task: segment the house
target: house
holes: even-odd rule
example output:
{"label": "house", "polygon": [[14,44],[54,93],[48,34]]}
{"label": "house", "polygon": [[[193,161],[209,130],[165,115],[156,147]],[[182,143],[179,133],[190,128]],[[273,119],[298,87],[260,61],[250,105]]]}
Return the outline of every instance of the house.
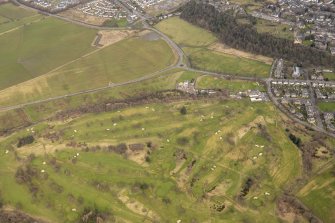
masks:
{"label": "house", "polygon": [[300,113],[296,113],[296,116],[300,119],[302,120],[304,118],[303,114],[299,112]]}
{"label": "house", "polygon": [[297,44],[302,44],[305,37],[304,34],[299,32],[296,32],[294,33],[295,37],[294,43]]}
{"label": "house", "polygon": [[335,47],[330,47],[330,49],[331,55],[335,56]]}
{"label": "house", "polygon": [[316,122],[315,118],[314,117],[311,117],[307,118],[307,121],[311,124],[315,124]]}
{"label": "house", "polygon": [[293,68],[293,72],[292,76],[293,78],[297,78],[301,76],[301,68],[300,67],[295,65]]}
{"label": "house", "polygon": [[303,88],[302,91],[302,97],[305,98],[309,98],[309,93],[307,89],[305,88]]}
{"label": "house", "polygon": [[190,94],[196,94],[197,92],[195,88],[195,82],[194,80],[190,81],[186,80],[186,81],[178,83],[176,87],[176,89]]}
{"label": "house", "polygon": [[288,104],[289,102],[287,99],[283,98],[282,100],[281,98],[281,103],[284,104]]}
{"label": "house", "polygon": [[331,131],[335,131],[335,127],[334,125],[335,121],[334,118],[334,114],[332,113],[324,113],[323,116],[324,114],[324,119],[328,129],[333,130]]}
{"label": "house", "polygon": [[326,50],[327,48],[327,43],[326,42],[316,41],[315,42],[315,47],[318,49],[322,50]]}
{"label": "house", "polygon": [[276,97],[279,97],[280,95],[280,93],[278,89],[273,89],[273,91]]}

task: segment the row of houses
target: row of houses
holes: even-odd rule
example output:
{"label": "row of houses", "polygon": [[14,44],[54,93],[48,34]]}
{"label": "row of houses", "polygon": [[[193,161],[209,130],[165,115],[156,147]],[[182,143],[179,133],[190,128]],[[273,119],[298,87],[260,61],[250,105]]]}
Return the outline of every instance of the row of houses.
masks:
{"label": "row of houses", "polygon": [[132,0],[143,9],[147,8],[156,4],[163,2],[165,0]]}
{"label": "row of houses", "polygon": [[271,81],[271,84],[274,85],[282,85],[297,86],[306,86],[308,85],[307,81],[299,80],[275,80]]}
{"label": "row of houses", "polygon": [[94,0],[96,1],[89,2],[78,8],[78,10],[86,14],[93,16],[107,18],[113,18],[117,19],[126,18],[127,16],[127,12],[114,1],[100,0]]}
{"label": "row of houses", "polygon": [[32,0],[34,1],[26,0],[21,0],[26,4],[31,5],[31,6],[51,12],[59,12],[64,10],[70,7],[75,5],[80,4],[80,0],[39,0]]}
{"label": "row of houses", "polygon": [[310,97],[309,92],[307,88],[290,88],[292,89],[284,88],[278,89],[276,88],[271,89],[276,97],[294,98],[305,98],[305,99]]}
{"label": "row of houses", "polygon": [[311,40],[312,45],[316,48],[321,50],[328,51],[333,55],[335,55],[335,4],[332,4],[332,1],[326,2],[315,0],[278,0],[277,3],[265,4],[264,7],[259,10],[252,12],[251,15],[255,17],[275,22],[289,25],[295,29],[295,43],[302,44],[304,40]]}
{"label": "row of houses", "polygon": [[333,113],[324,113],[323,115],[325,123],[327,128],[332,131],[335,132],[335,118]]}

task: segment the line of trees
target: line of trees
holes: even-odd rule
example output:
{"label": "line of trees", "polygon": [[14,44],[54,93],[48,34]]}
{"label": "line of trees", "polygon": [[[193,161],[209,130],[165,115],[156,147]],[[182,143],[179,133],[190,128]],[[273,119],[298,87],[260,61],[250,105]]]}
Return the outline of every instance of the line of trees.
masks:
{"label": "line of trees", "polygon": [[216,34],[219,39],[231,47],[242,50],[275,58],[282,58],[297,63],[310,64],[318,66],[335,67],[335,57],[332,57],[329,53],[315,49],[315,48],[295,44],[291,41],[286,39],[276,37],[266,33],[258,33],[256,29],[250,24],[242,24],[238,23],[232,11],[220,12],[213,6],[200,1],[192,0],[181,8],[182,12],[180,17],[188,22],[206,29]]}

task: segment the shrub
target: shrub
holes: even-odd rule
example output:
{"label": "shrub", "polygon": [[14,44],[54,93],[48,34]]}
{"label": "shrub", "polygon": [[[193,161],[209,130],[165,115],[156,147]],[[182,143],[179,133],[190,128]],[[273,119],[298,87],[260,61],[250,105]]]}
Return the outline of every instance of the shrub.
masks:
{"label": "shrub", "polygon": [[33,143],[35,139],[34,138],[32,135],[30,135],[19,139],[19,141],[17,145],[18,148],[23,147],[21,146],[27,145]]}
{"label": "shrub", "polygon": [[184,106],[180,109],[180,113],[183,115],[186,115],[187,114],[187,110],[185,106]]}

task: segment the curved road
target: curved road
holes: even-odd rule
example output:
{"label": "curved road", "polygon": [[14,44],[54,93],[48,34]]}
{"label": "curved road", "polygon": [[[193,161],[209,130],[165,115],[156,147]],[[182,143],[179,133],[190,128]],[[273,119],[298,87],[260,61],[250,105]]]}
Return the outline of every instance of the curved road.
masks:
{"label": "curved road", "polygon": [[[140,78],[121,83],[109,85],[107,86],[93,89],[85,90],[74,93],[34,101],[17,105],[4,107],[0,107],[0,111],[8,111],[20,108],[27,106],[51,101],[79,95],[97,92],[102,91],[113,88],[127,85],[140,82],[146,80],[150,79],[161,74],[166,71],[170,70],[174,68],[183,68],[184,70],[191,71],[199,73],[228,79],[235,79],[251,81],[259,81],[265,83],[267,90],[268,96],[275,106],[290,118],[296,122],[313,129],[313,130],[321,132],[333,137],[335,137],[335,134],[329,132],[319,126],[313,126],[296,118],[287,112],[280,104],[275,98],[271,91],[271,86],[273,65],[270,72],[270,78],[243,77],[234,75],[200,70],[195,69],[190,67],[184,52],[176,43],[165,34],[158,30],[148,25],[145,20],[148,17],[144,17],[139,14],[138,16],[141,17],[141,21],[143,22],[144,29],[152,31],[158,34],[163,40],[167,42],[169,46],[173,49],[178,56],[178,60],[175,64],[170,66],[166,68],[147,75]],[[38,9],[30,7],[20,3],[16,0],[11,0],[22,7],[40,12],[42,14],[50,16],[69,22],[89,28],[93,29],[102,30],[128,30],[132,28],[118,28],[106,27],[88,24],[78,20],[75,20],[61,16],[56,14],[48,13]],[[307,80],[307,81],[310,86],[312,81]]]}

